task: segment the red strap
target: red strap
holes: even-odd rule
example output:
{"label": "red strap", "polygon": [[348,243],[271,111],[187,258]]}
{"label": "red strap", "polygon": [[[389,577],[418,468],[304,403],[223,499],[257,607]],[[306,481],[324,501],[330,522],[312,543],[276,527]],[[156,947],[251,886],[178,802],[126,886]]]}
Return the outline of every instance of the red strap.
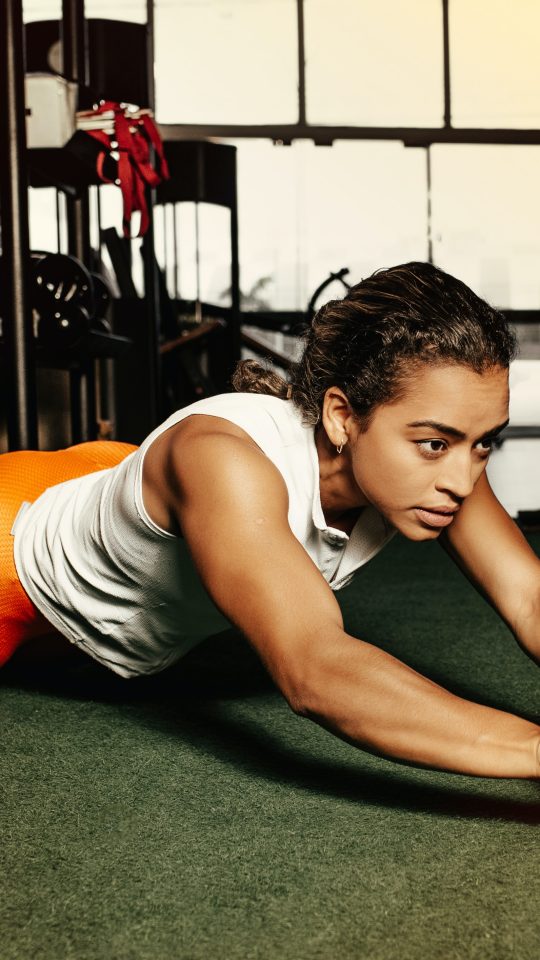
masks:
{"label": "red strap", "polygon": [[142,125],[149,139],[155,150],[159,160],[160,174],[162,179],[169,179],[170,175],[168,166],[164,151],[163,143],[156,126],[154,122],[150,116],[144,115],[139,121]]}
{"label": "red strap", "polygon": [[[114,137],[100,130],[86,132],[104,146],[99,153],[96,164],[97,174],[103,182],[113,182],[103,174],[105,158],[112,151],[111,142],[116,141],[115,149],[118,153],[118,177],[116,181],[122,191],[123,201],[123,235],[129,238],[131,219],[133,211],[141,211],[141,220],[138,236],[143,236],[148,229],[149,221],[146,199],[146,186],[155,187],[164,179],[170,178],[162,142],[156,127],[150,116],[144,115],[138,118],[129,117],[121,105],[110,101],[104,101],[97,106],[95,110],[86,112],[86,116],[102,115],[107,112],[114,112]],[[158,160],[159,172],[152,167],[150,153],[150,144],[154,147]],[[133,127],[140,128],[132,132]]]}

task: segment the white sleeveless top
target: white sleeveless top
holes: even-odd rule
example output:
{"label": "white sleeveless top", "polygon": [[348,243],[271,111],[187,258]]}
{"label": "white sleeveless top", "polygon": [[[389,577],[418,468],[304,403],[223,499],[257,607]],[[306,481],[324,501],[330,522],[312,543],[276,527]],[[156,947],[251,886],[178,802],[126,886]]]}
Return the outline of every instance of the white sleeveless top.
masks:
{"label": "white sleeveless top", "polygon": [[301,414],[292,402],[261,394],[232,393],[204,399],[174,413],[145,439],[140,448],[114,467],[51,486],[32,504],[21,507],[13,528],[15,564],[21,583],[32,601],[56,629],[97,660],[124,677],[155,673],[167,667],[203,639],[231,626],[212,601],[198,577],[185,540],[158,527],[147,514],[142,497],[142,469],[144,456],[155,438],[191,414],[219,416],[241,427],[273,462],[283,477],[289,494],[289,526],[334,591],[350,582],[355,571],[380,551],[395,531],[372,506],[364,508],[350,536],[326,525],[321,505],[319,483],[319,464],[313,428],[303,425]]}

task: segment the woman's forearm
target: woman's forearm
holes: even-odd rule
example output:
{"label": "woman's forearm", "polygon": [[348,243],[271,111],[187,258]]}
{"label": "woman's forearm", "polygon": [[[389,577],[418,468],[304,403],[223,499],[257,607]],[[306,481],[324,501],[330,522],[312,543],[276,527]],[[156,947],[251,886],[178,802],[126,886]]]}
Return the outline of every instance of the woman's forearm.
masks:
{"label": "woman's forearm", "polygon": [[380,649],[343,633],[324,646],[324,652],[317,655],[311,665],[300,712],[348,741],[385,755],[417,764],[471,775],[495,777],[540,778],[540,727],[514,715],[459,698]]}

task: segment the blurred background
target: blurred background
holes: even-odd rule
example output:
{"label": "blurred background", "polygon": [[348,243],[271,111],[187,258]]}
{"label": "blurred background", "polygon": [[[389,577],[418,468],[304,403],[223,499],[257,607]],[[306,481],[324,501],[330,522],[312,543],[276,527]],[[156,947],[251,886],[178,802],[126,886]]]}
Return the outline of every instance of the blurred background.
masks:
{"label": "blurred background", "polygon": [[[22,310],[35,335],[26,352],[25,383],[35,375],[37,443],[46,450],[101,435],[137,442],[172,409],[227,387],[237,357],[261,356],[284,372],[300,350],[300,336],[313,309],[378,268],[414,259],[428,260],[459,277],[508,316],[520,339],[520,357],[512,367],[512,423],[489,468],[496,491],[514,516],[539,511],[540,432],[540,61],[537,55],[540,9],[536,0],[242,0],[47,0],[25,0],[21,7],[24,24],[27,141],[18,162],[26,169],[31,274]],[[82,115],[102,99],[151,109],[163,142],[171,176],[145,191],[150,223],[143,239],[122,237],[123,198],[114,170],[104,184],[81,151]],[[70,313],[59,332],[42,318],[34,290],[53,270],[57,291],[60,262],[46,264],[44,253],[70,255],[103,281],[103,308],[95,323],[97,292],[82,334]],[[29,77],[48,76],[71,83],[79,118],[65,143],[32,145],[38,115],[47,118],[45,139],[52,127],[50,97],[28,115]],[[13,397],[25,389],[19,382],[5,386],[2,450],[22,444]],[[8,358],[10,304],[4,299],[5,370],[22,361]],[[135,211],[129,229],[134,237],[141,221]]]}

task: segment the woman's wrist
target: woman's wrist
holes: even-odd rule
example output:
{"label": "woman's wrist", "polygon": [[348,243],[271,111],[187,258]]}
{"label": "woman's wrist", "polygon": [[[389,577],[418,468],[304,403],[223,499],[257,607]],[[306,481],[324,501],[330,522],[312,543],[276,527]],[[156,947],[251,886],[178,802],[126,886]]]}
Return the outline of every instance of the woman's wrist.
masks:
{"label": "woman's wrist", "polygon": [[536,779],[540,779],[540,730],[535,739],[534,760],[535,764],[533,777]]}
{"label": "woman's wrist", "polygon": [[516,722],[515,731],[505,730],[482,737],[482,748],[493,755],[498,772],[491,775],[514,778],[535,779],[540,780],[540,727],[518,717],[512,717]]}

